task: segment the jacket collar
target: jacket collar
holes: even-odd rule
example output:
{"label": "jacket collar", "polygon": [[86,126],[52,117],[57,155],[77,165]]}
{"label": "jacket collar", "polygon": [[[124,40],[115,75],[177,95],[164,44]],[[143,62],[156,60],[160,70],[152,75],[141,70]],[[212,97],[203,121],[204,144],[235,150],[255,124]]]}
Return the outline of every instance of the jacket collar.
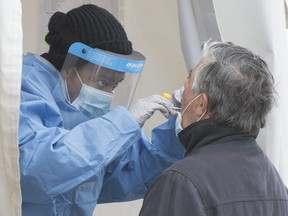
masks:
{"label": "jacket collar", "polygon": [[205,146],[218,143],[223,142],[234,140],[241,140],[251,138],[256,139],[256,138],[260,130],[256,130],[250,133],[243,133],[231,127],[225,125],[221,125],[214,122],[210,119],[205,119],[190,125],[181,131],[178,135],[181,142],[184,146],[186,150],[186,155],[193,151],[195,149]]}

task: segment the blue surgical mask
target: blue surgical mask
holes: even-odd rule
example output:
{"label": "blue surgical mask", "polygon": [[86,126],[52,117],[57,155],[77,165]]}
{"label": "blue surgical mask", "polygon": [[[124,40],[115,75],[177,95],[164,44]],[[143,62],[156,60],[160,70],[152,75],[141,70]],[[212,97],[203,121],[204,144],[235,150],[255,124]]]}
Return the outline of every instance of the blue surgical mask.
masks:
{"label": "blue surgical mask", "polygon": [[79,79],[82,84],[79,95],[71,104],[79,110],[84,112],[88,112],[90,114],[94,117],[99,117],[109,112],[110,108],[112,102],[113,94],[108,92],[102,91],[89,86],[83,83],[76,69],[75,70],[77,75]]}
{"label": "blue surgical mask", "polygon": [[177,112],[177,116],[175,122],[175,132],[177,137],[178,135],[183,129],[181,124],[182,122],[182,116],[180,112]]}
{"label": "blue surgical mask", "polygon": [[81,110],[86,111],[91,114],[92,114],[93,117],[99,117],[105,114],[109,111],[111,104],[113,96],[113,94],[111,93],[105,92],[91,87],[85,84],[83,84],[81,88],[79,96],[72,102],[72,105],[81,111]]}
{"label": "blue surgical mask", "polygon": [[[182,123],[182,117],[185,112],[192,103],[203,94],[200,94],[193,99],[189,103],[184,109],[182,113],[178,112],[177,115],[177,117],[175,123],[175,131],[177,137],[179,133],[183,130]],[[206,112],[206,109],[205,111],[197,121],[200,121],[202,119]]]}

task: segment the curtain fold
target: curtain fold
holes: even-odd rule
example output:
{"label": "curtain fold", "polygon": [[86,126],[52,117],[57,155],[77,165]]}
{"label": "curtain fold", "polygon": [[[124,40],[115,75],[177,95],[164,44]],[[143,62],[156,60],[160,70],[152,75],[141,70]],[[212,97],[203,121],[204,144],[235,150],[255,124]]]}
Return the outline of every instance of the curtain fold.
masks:
{"label": "curtain fold", "polygon": [[22,12],[20,0],[11,0],[7,1],[0,1],[0,27],[1,31],[0,38],[0,107],[0,111],[1,115],[0,120],[0,134],[1,140],[0,145],[1,149],[0,154],[0,164],[1,168],[0,177],[0,215],[15,216],[21,215],[21,201],[20,182],[19,165],[18,140],[17,136],[18,130],[18,122],[20,87],[21,79],[22,57],[22,29],[21,20]]}
{"label": "curtain fold", "polygon": [[203,43],[208,40],[221,41],[221,35],[218,27],[217,20],[215,14],[213,2],[212,0],[178,0],[179,27],[180,31],[181,39],[181,45],[186,65],[188,72],[197,64],[200,59],[201,55],[201,47]]}
{"label": "curtain fold", "polygon": [[[214,5],[218,28],[220,29],[222,40],[231,42],[249,48],[261,56],[267,62],[275,80],[277,94],[278,92],[277,104],[269,115],[267,120],[266,127],[262,129],[258,138],[258,142],[278,170],[286,185],[288,185],[288,148],[286,135],[288,134],[288,128],[286,124],[288,121],[288,98],[287,94],[288,72],[288,59],[286,31],[284,0],[236,0],[232,1],[228,0],[215,0],[213,1],[204,1]],[[187,64],[194,63],[192,52],[199,52],[200,36],[196,37],[200,28],[199,25],[204,25],[212,31],[208,23],[195,23],[195,18],[202,14],[204,16],[211,14],[211,7],[207,12],[205,7],[200,7],[194,3],[201,1],[191,0],[178,0],[179,12],[179,20],[181,28],[180,34],[182,40],[183,53]],[[207,39],[203,36],[203,40]],[[195,26],[191,27],[192,23]]]}

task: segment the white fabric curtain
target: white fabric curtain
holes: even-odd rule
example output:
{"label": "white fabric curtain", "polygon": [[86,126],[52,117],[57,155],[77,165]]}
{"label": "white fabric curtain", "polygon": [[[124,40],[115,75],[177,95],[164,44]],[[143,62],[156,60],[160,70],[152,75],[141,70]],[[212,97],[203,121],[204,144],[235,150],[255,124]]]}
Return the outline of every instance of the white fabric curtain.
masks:
{"label": "white fabric curtain", "polygon": [[8,1],[0,0],[0,28],[1,30],[0,39],[0,111],[1,115],[0,120],[0,135],[1,139],[0,146],[1,149],[0,154],[0,195],[0,215],[11,216],[16,216],[21,215],[21,203],[20,182],[19,167],[18,163],[19,159],[18,152],[18,140],[17,136],[18,126],[19,101],[22,63],[22,32],[21,17],[22,13],[20,0],[10,0]]}
{"label": "white fabric curtain", "polygon": [[218,27],[213,4],[212,0],[178,0],[179,27],[180,31],[181,39],[181,45],[184,56],[185,61],[188,72],[197,64],[201,57],[201,47],[203,43],[208,40],[221,41],[221,36]]}
{"label": "white fabric curtain", "polygon": [[[288,129],[287,125],[288,119],[287,113],[288,107],[287,82],[288,84],[288,67],[287,63],[288,57],[286,37],[284,0],[233,0],[206,0],[209,4],[214,6],[217,22],[212,22],[220,28],[221,36],[223,41],[230,41],[234,43],[248,48],[259,54],[268,64],[274,76],[276,84],[276,89],[278,93],[278,101],[276,106],[268,117],[268,120],[265,128],[261,130],[258,141],[273,163],[278,170],[286,185],[288,185],[288,148],[287,141]],[[212,6],[207,12],[205,8],[194,6],[196,1],[199,5],[200,0],[178,0],[179,10],[179,18],[181,29],[181,33],[182,47],[188,47],[182,50],[186,60],[191,62],[191,53],[187,49],[198,49],[199,45],[199,41],[193,40],[195,33],[203,28],[202,24],[195,25],[194,21],[197,14],[210,15]],[[208,24],[206,27],[214,31],[217,29],[214,25],[212,29]]]}

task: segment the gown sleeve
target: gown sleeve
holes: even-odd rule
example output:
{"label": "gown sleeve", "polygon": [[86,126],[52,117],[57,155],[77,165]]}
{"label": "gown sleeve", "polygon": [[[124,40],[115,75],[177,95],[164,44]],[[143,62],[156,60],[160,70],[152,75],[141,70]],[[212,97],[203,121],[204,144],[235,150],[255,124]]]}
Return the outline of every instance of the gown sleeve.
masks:
{"label": "gown sleeve", "polygon": [[107,202],[132,200],[142,198],[147,191],[147,187],[160,173],[177,160],[184,156],[184,149],[175,135],[174,126],[175,118],[171,118],[168,122],[154,129],[152,133],[152,142],[148,139],[145,133],[131,117],[128,111],[122,107],[117,107],[101,117],[89,120],[79,124],[71,129],[65,129],[61,111],[53,96],[49,92],[53,91],[53,86],[48,88],[48,83],[43,84],[42,79],[37,76],[32,75],[22,79],[21,100],[19,126],[19,142],[22,198],[25,203],[54,203],[57,209],[65,209],[69,203],[77,203],[83,209],[93,209],[96,202]]}
{"label": "gown sleeve", "polygon": [[[22,197],[24,202],[48,202],[51,198],[70,190],[80,184],[98,175],[97,181],[101,181],[101,177],[104,169],[110,162],[124,153],[141,138],[141,130],[138,125],[130,116],[127,110],[122,107],[117,107],[102,117],[89,120],[79,124],[70,130],[64,129],[62,116],[58,106],[50,92],[52,89],[47,87],[39,76],[26,75],[22,80],[21,101],[19,123],[19,140],[21,183]],[[97,189],[94,196],[98,195],[101,189],[98,184]],[[32,71],[32,69],[23,67],[27,71]]]}
{"label": "gown sleeve", "polygon": [[99,198],[98,203],[116,202],[127,201],[143,198],[146,192],[148,187],[153,181],[159,175],[172,164],[178,160],[184,157],[185,150],[183,146],[175,135],[175,117],[172,117],[165,123],[153,129],[152,134],[152,143],[148,138],[142,129],[142,135],[138,142],[134,143],[132,147],[122,155],[116,159],[107,167],[102,190]]}

